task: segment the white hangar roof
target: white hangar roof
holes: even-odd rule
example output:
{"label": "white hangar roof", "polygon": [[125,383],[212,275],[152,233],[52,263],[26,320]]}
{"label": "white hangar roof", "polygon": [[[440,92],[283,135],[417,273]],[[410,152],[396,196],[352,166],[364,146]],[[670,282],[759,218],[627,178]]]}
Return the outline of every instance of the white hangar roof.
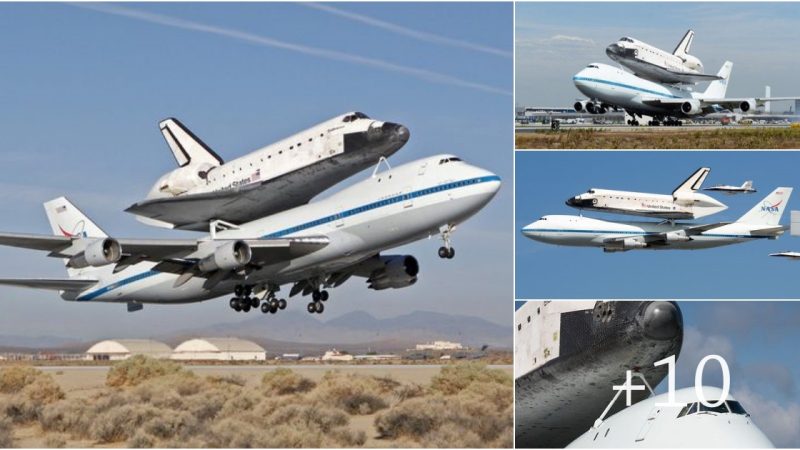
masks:
{"label": "white hangar roof", "polygon": [[231,353],[244,352],[256,352],[263,353],[267,351],[259,345],[253,342],[236,338],[198,338],[185,341],[176,347],[174,353],[190,353],[227,352]]}
{"label": "white hangar roof", "polygon": [[142,339],[116,339],[114,340],[105,340],[97,343],[87,350],[86,354],[168,354],[172,353],[172,349],[164,343],[152,340]]}

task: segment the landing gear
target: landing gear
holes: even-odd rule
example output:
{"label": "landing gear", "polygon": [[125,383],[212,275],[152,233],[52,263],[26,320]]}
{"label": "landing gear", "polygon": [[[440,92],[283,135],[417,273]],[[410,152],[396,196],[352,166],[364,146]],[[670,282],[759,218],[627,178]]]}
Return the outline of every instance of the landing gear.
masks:
{"label": "landing gear", "polygon": [[257,294],[253,295],[253,286],[243,285],[237,285],[234,289],[235,297],[231,298],[229,302],[230,307],[238,312],[248,312],[251,310],[260,310],[264,313],[275,313],[279,310],[286,308],[287,304],[286,299],[277,299],[274,292],[279,288],[276,286],[271,286],[266,290],[262,291]]}
{"label": "landing gear", "polygon": [[632,119],[627,121],[627,124],[631,126],[638,126],[640,125],[639,121],[635,119]]}
{"label": "landing gear", "polygon": [[455,255],[455,251],[451,243],[451,236],[455,229],[455,225],[446,224],[440,228],[440,234],[444,244],[443,246],[439,248],[438,253],[439,257],[443,259],[452,259]]}
{"label": "landing gear", "polygon": [[314,301],[307,304],[307,311],[312,314],[316,313],[317,314],[321,314],[324,310],[324,304],[320,301]]}

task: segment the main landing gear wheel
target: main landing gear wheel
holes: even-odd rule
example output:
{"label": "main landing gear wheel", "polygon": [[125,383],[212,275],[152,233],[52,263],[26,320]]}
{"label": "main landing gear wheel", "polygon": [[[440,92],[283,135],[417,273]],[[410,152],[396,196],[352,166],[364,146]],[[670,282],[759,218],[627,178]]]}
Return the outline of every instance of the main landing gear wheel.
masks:
{"label": "main landing gear wheel", "polygon": [[286,309],[287,305],[287,301],[284,299],[280,299],[278,302],[278,307],[281,311],[282,310]]}
{"label": "main landing gear wheel", "polygon": [[242,309],[239,299],[236,297],[232,298],[231,297],[230,304],[229,302],[231,308],[238,312],[240,312]]}
{"label": "main landing gear wheel", "polygon": [[313,301],[315,302],[310,302],[307,306],[307,311],[310,313],[315,314],[313,313],[321,314],[324,310],[324,304],[320,301]]}
{"label": "main landing gear wheel", "polygon": [[262,312],[262,313],[266,314],[270,312],[270,307],[269,303],[265,302],[266,303],[261,304],[260,308]]}
{"label": "main landing gear wheel", "polygon": [[455,251],[453,247],[448,248],[443,246],[439,248],[438,253],[439,257],[443,259],[452,259],[455,255]]}
{"label": "main landing gear wheel", "polygon": [[241,307],[242,311],[246,313],[250,311],[251,307],[252,306],[248,303],[246,303]]}
{"label": "main landing gear wheel", "polygon": [[329,295],[328,291],[324,290],[320,292],[320,300],[323,302],[327,301],[329,297]]}

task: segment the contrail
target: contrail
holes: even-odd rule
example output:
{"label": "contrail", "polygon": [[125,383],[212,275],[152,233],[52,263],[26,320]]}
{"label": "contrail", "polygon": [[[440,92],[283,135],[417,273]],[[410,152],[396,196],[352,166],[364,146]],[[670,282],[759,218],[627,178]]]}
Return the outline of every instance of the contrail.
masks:
{"label": "contrail", "polygon": [[512,52],[466,41],[446,37],[422,31],[412,29],[384,21],[371,17],[347,11],[334,7],[326,3],[309,3],[301,2],[297,4],[327,12],[334,15],[342,17],[412,38],[430,43],[452,46],[495,55],[512,58]]}
{"label": "contrail", "polygon": [[473,82],[448,75],[417,68],[405,66],[386,61],[333,50],[314,47],[288,42],[264,36],[177,18],[169,16],[132,9],[115,5],[96,3],[70,3],[74,6],[99,12],[126,17],[160,25],[222,36],[262,46],[282,49],[313,56],[376,68],[410,76],[430,82],[468,88],[503,95],[512,95],[509,91],[489,85]]}

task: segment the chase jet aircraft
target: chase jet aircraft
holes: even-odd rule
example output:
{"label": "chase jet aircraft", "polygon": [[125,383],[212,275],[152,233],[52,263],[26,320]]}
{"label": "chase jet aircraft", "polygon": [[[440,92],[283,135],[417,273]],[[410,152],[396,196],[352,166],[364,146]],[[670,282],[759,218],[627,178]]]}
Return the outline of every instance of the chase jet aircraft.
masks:
{"label": "chase jet aircraft", "polygon": [[711,81],[720,79],[719,75],[703,74],[703,66],[700,59],[688,53],[695,33],[689,29],[672,53],[660,49],[638,40],[628,37],[623,37],[606,48],[606,53],[611,59],[630,70],[638,76],[659,83],[692,83]]}
{"label": "chase jet aircraft", "polygon": [[338,116],[227,163],[174,117],[163,121],[158,125],[179,167],[161,177],[152,188],[146,199],[129,207],[126,211],[135,214],[139,220],[149,225],[198,231],[208,230],[209,223],[216,220],[239,224],[307,203],[313,197],[341,181],[393,154],[408,141],[410,134],[407,128],[399,124],[374,120],[359,111]]}
{"label": "chase jet aircraft", "polygon": [[708,191],[713,191],[722,192],[730,195],[743,193],[746,194],[753,193],[757,192],[753,186],[753,182],[750,180],[744,182],[741,186],[725,185],[718,185],[706,188],[703,188],[703,190]]}
{"label": "chase jet aircraft", "polygon": [[588,247],[600,247],[606,252],[617,252],[638,249],[650,249],[654,250],[677,249],[689,250],[710,248],[740,243],[760,239],[777,239],[787,229],[779,223],[793,188],[781,187],[776,189],[735,222],[729,223],[724,222],[706,224],[606,221],[579,216],[557,215],[545,216],[523,228],[522,233],[533,240],[556,245]]}
{"label": "chase jet aircraft", "polygon": [[439,257],[452,258],[455,253],[450,238],[455,228],[483,208],[497,193],[501,182],[497,175],[466,163],[452,155],[438,155],[379,172],[378,167],[371,177],[322,200],[219,231],[213,227],[209,236],[198,239],[117,239],[109,237],[64,197],[44,203],[54,236],[0,233],[0,244],[44,251],[64,261],[69,277],[61,279],[0,279],[0,284],[57,290],[63,299],[73,301],[126,303],[130,312],[141,309],[143,303],[181,303],[196,302],[234,293],[229,305],[238,312],[260,307],[263,313],[274,313],[286,307],[287,301],[276,297],[282,285],[292,285],[288,296],[311,294],[313,301],[307,304],[308,312],[321,313],[328,296],[327,288],[337,287],[353,276],[364,277],[370,289],[402,288],[415,284],[420,266],[413,255],[384,255],[383,251],[435,235],[441,236],[444,245],[439,249]]}
{"label": "chase jet aircraft", "polygon": [[574,208],[585,209],[603,212],[660,218],[669,220],[684,219],[696,219],[720,212],[728,207],[707,195],[696,192],[710,172],[710,168],[700,168],[676,188],[670,195],[612,190],[592,188],[585,193],[567,199],[566,204]]}

